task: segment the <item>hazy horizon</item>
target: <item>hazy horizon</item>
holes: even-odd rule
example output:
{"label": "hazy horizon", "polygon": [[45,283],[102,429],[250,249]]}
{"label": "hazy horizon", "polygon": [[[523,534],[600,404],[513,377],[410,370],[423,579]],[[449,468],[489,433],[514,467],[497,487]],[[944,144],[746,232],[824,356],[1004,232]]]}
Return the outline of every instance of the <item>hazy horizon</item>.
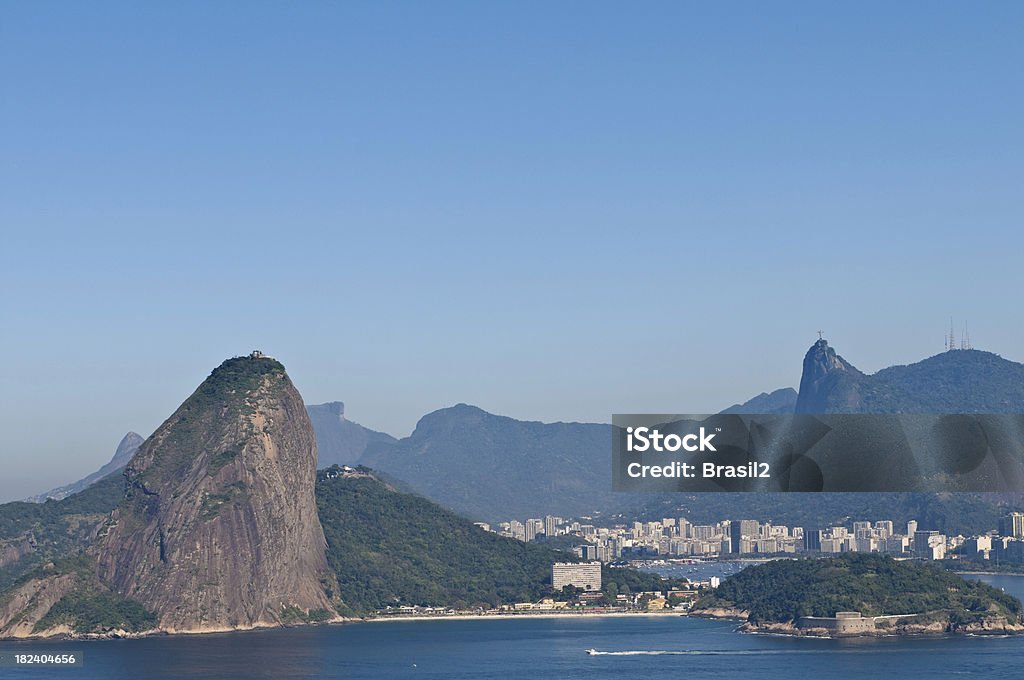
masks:
{"label": "hazy horizon", "polygon": [[[345,417],[366,427],[387,433],[399,439],[410,435],[420,418],[432,412],[465,403],[496,415],[512,417],[521,420],[529,420],[545,422],[591,422],[610,423],[612,414],[608,413],[605,417],[585,418],[563,418],[555,416],[534,415],[530,416],[505,412],[491,408],[484,404],[462,401],[457,401],[439,405],[415,416],[407,429],[400,431],[387,430],[362,420],[352,414],[359,412],[358,405],[354,410],[350,402],[342,398],[327,398],[316,402],[304,398],[304,403],[311,406],[334,402],[343,402]],[[146,439],[171,415],[171,410],[157,418],[153,425],[142,430],[130,428],[125,429],[110,446],[108,450],[99,450],[80,457],[75,462],[83,471],[70,478],[60,477],[71,472],[48,470],[47,474],[55,481],[46,482],[42,487],[27,493],[21,490],[9,498],[0,497],[0,503],[23,499],[78,480],[108,462],[118,444],[127,433],[134,432]],[[699,410],[689,410],[690,413],[716,413],[735,404],[742,403],[764,392],[768,393],[789,387],[798,391],[799,383],[799,370],[796,379],[792,385],[782,385],[766,388],[758,392],[753,392],[730,402]],[[191,390],[180,399],[182,403],[192,392]],[[852,361],[850,362],[860,370],[865,370]],[[922,360],[935,355],[930,354],[917,360]],[[282,358],[266,353],[283,362]],[[865,373],[875,373],[871,369]],[[301,395],[301,386],[297,385]],[[878,370],[887,367],[882,365]],[[839,355],[844,353],[839,349]],[[849,356],[843,356],[849,361]]]}
{"label": "hazy horizon", "polygon": [[0,11],[0,73],[9,94],[0,110],[3,245],[0,255],[3,372],[0,500],[22,498],[77,479],[104,463],[128,429],[148,436],[223,359],[258,348],[282,360],[308,404],[344,400],[350,419],[402,437],[427,412],[462,402],[524,420],[607,421],[613,412],[708,412],[799,381],[802,355],[821,329],[838,352],[866,373],[939,353],[952,315],[958,337],[965,320],[975,347],[1024,362],[1024,325],[1011,300],[1024,286],[1024,230],[1020,230],[1024,98],[1017,83],[1024,5],[1006,2],[979,7],[873,3],[847,7],[802,3],[707,6],[656,3],[639,8],[600,3],[516,6],[445,3],[248,4],[242,12],[226,5],[6,4]]}

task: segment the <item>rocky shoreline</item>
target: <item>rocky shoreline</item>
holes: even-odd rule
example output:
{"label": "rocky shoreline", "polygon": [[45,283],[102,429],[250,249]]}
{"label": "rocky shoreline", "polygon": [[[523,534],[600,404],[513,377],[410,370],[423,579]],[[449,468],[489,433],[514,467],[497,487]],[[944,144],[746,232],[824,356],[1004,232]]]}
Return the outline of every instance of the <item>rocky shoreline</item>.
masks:
{"label": "rocky shoreline", "polygon": [[799,626],[794,622],[767,622],[753,623],[748,620],[749,612],[733,608],[718,607],[691,613],[693,617],[740,621],[737,630],[745,633],[824,638],[845,637],[935,636],[950,635],[1015,635],[1024,633],[1024,624],[1010,624],[1004,616],[991,616],[978,621],[964,624],[954,623],[947,614],[927,613],[893,617],[876,625],[874,630],[859,631],[855,633],[837,633],[824,627]]}

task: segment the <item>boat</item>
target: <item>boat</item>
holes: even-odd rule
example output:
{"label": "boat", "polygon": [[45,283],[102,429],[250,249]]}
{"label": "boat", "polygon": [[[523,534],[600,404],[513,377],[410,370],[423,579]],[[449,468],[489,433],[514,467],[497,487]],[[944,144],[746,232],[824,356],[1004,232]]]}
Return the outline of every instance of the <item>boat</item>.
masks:
{"label": "boat", "polygon": [[590,649],[585,650],[587,655],[592,655],[599,654],[597,650],[593,648],[588,648]]}

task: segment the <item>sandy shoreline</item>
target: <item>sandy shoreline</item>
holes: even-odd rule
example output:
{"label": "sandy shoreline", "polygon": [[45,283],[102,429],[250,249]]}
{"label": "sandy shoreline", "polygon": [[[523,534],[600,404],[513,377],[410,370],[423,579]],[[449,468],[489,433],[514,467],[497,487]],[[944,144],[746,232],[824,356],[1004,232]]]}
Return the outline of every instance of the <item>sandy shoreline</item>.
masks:
{"label": "sandy shoreline", "polygon": [[402,621],[469,620],[496,620],[550,618],[600,618],[623,617],[644,617],[685,616],[681,612],[667,611],[665,612],[595,612],[591,613],[573,612],[529,613],[485,614],[422,615],[406,615],[384,616],[362,619],[351,620],[348,622],[359,623]]}

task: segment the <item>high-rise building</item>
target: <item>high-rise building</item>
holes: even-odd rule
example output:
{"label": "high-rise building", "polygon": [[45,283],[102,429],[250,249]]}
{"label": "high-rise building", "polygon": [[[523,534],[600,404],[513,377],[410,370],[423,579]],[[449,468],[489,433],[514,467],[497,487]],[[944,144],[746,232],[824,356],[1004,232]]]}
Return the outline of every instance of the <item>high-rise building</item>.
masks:
{"label": "high-rise building", "polygon": [[1003,536],[1018,538],[1024,538],[1024,513],[1018,512],[1012,512],[999,519],[999,534]]}
{"label": "high-rise building", "polygon": [[1011,531],[1011,535],[1015,538],[1024,538],[1024,513],[1018,512],[1011,512],[1009,516]]}
{"label": "high-rise building", "polygon": [[678,534],[680,538],[689,538],[691,534],[690,533],[690,522],[685,518],[680,517],[678,520]]}
{"label": "high-rise building", "polygon": [[820,530],[804,528],[803,532],[804,548],[807,551],[820,552],[822,549],[822,542],[823,532]]}
{"label": "high-rise building", "polygon": [[823,538],[821,540],[821,553],[839,553],[843,552],[845,544],[845,538]]}
{"label": "high-rise building", "polygon": [[582,563],[554,563],[552,567],[552,587],[556,592],[569,585],[585,590],[601,590],[601,562],[584,562]]}
{"label": "high-rise building", "polygon": [[[751,551],[749,540],[759,538],[759,523],[755,520],[735,520],[730,523],[730,543],[731,553],[738,554]],[[744,543],[744,539],[749,543]]]}
{"label": "high-rise building", "polygon": [[909,537],[913,537],[917,531],[918,523],[916,520],[908,520],[906,527],[906,535]]}
{"label": "high-rise building", "polygon": [[707,540],[717,535],[717,533],[714,526],[710,525],[692,525],[692,537],[696,540]]}

